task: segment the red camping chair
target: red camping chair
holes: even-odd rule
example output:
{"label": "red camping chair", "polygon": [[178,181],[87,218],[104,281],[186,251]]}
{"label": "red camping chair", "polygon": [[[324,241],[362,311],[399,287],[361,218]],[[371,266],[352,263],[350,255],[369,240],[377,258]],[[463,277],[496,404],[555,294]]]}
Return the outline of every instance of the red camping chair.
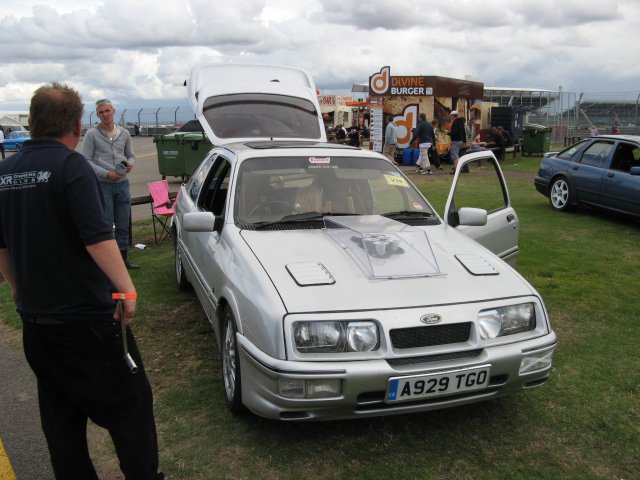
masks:
{"label": "red camping chair", "polygon": [[[169,198],[169,188],[167,179],[148,183],[148,191],[152,198],[151,209],[156,245],[160,245],[165,240],[170,237],[170,233],[169,222],[174,213],[173,201]],[[155,227],[157,222],[158,228]]]}

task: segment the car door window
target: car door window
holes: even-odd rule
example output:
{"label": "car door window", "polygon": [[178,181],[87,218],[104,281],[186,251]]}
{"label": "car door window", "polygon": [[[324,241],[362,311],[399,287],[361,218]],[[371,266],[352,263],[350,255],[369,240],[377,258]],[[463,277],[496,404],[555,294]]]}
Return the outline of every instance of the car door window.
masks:
{"label": "car door window", "polygon": [[485,210],[489,213],[498,211],[508,206],[508,197],[499,175],[496,169],[496,164],[487,160],[480,160],[476,162],[472,162],[467,170],[463,170],[463,174],[459,176],[455,192],[454,200],[456,209],[467,207],[481,208]]}
{"label": "car door window", "polygon": [[216,156],[214,155],[206,161],[202,162],[191,177],[187,185],[187,190],[192,201],[196,202],[203,185],[207,177],[207,175]]}
{"label": "car door window", "polygon": [[612,150],[613,146],[613,142],[595,142],[585,150],[581,158],[580,163],[599,168],[604,168]]}
{"label": "car door window", "polygon": [[[480,152],[468,154],[460,158],[456,175],[449,194],[445,208],[445,221],[457,230],[475,240],[509,263],[514,266],[518,252],[519,226],[519,220],[515,211],[511,205],[507,185],[498,162],[494,156]],[[461,224],[460,217],[461,210],[467,208],[481,209],[487,211],[486,224],[482,225]]]}
{"label": "car door window", "polygon": [[616,147],[615,153],[610,169],[628,173],[633,166],[640,166],[640,148],[636,145],[624,142],[620,142]]}
{"label": "car door window", "polygon": [[566,160],[571,160],[576,154],[576,153],[584,147],[586,143],[586,141],[582,141],[582,142],[576,144],[564,150],[557,154],[557,158],[563,159]]}
{"label": "car door window", "polygon": [[198,207],[203,210],[212,212],[215,216],[224,216],[231,170],[231,165],[229,161],[223,157],[219,156],[211,169],[203,185],[198,198]]}

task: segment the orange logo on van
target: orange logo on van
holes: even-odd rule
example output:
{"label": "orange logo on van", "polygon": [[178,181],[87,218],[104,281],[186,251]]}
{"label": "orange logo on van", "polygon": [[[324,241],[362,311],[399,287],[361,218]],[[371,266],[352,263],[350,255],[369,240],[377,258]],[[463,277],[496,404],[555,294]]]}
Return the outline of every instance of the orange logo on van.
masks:
{"label": "orange logo on van", "polygon": [[386,66],[381,69],[380,72],[375,74],[370,77],[370,92],[375,95],[384,95],[389,90],[390,84],[390,67]]}
{"label": "orange logo on van", "polygon": [[397,127],[397,145],[401,148],[407,148],[412,135],[412,129],[417,125],[418,107],[416,103],[405,107],[401,115],[397,116],[394,116],[394,120]]}

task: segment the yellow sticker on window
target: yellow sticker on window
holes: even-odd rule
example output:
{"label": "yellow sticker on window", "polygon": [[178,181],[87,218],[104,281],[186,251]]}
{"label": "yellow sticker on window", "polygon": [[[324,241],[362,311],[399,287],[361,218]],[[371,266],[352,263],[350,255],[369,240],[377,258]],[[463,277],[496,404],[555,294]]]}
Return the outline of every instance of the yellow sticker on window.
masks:
{"label": "yellow sticker on window", "polygon": [[390,175],[384,175],[385,178],[388,185],[404,187],[408,188],[408,183],[407,185],[406,179],[400,176]]}

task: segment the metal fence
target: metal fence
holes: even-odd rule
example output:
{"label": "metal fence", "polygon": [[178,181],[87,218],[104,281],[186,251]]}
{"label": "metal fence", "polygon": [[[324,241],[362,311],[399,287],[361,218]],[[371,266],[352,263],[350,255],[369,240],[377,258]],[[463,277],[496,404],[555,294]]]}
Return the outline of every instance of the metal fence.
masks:
{"label": "metal fence", "polygon": [[[162,134],[174,131],[176,127],[188,121],[196,118],[190,106],[180,105],[182,106],[171,106],[139,108],[133,107],[119,108],[117,109],[115,121],[120,125],[126,127],[133,132],[134,125],[140,126],[140,135],[147,135]],[[86,108],[83,120],[83,124],[86,129],[100,122],[94,109]]]}
{"label": "metal fence", "polygon": [[567,143],[590,135],[590,127],[595,126],[601,134],[610,134],[614,125],[618,127],[621,134],[640,134],[639,116],[640,92],[602,93],[579,93],[559,91],[509,90],[486,89],[484,100],[502,105],[525,110],[525,123],[539,124],[552,128],[551,141],[555,143]]}
{"label": "metal fence", "polygon": [[[483,100],[496,103],[500,106],[508,106],[525,110],[525,123],[532,123],[552,127],[551,141],[555,143],[588,136],[590,126],[596,126],[601,134],[610,133],[614,124],[618,126],[621,134],[640,134],[639,116],[640,92],[604,93],[581,93],[545,90],[503,90],[486,88]],[[133,130],[135,124],[140,125],[140,134],[145,135],[161,134],[173,131],[176,127],[196,117],[189,105],[177,105],[139,108],[129,107],[118,109],[116,121],[121,125]],[[88,108],[82,123],[88,128],[99,121],[94,110]]]}

